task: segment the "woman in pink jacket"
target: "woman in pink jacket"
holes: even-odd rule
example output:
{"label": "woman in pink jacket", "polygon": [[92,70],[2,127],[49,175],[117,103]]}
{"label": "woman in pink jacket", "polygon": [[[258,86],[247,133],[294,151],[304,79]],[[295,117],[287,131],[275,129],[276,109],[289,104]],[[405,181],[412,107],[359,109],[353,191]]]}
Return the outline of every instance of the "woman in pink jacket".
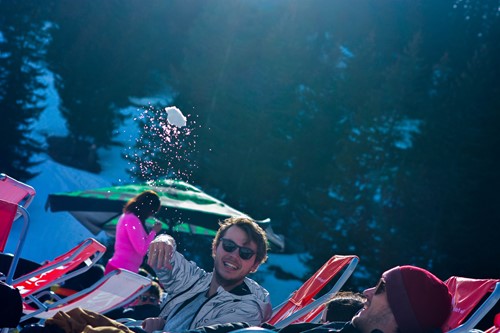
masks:
{"label": "woman in pink jacket", "polygon": [[113,256],[108,262],[105,269],[105,274],[110,272],[119,268],[126,269],[131,271],[137,273],[147,252],[149,245],[156,235],[161,230],[162,224],[157,221],[148,235],[145,220],[154,215],[161,208],[160,198],[156,192],[149,190],[141,193],[127,202],[123,209],[123,213],[118,222],[116,229],[116,236]]}

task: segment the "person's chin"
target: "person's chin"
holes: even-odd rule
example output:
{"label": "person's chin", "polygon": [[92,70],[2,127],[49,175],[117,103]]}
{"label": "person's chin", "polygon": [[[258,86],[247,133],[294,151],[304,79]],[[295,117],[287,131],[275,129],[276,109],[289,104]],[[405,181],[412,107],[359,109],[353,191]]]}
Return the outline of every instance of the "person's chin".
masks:
{"label": "person's chin", "polygon": [[222,268],[217,270],[217,274],[221,280],[230,281],[237,279],[238,275],[238,272],[230,269],[224,269],[224,267]]}
{"label": "person's chin", "polygon": [[221,275],[225,280],[233,282],[241,279],[240,272],[232,271],[223,271]]}
{"label": "person's chin", "polygon": [[367,308],[363,308],[359,310],[353,317],[351,321],[354,326],[356,326],[356,321],[359,321],[362,316],[362,314],[366,309]]}

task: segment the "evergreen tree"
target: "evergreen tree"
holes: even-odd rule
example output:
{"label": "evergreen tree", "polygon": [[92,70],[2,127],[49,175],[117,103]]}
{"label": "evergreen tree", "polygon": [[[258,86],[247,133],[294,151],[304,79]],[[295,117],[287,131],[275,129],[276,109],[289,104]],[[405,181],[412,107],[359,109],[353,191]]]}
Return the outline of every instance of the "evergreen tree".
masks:
{"label": "evergreen tree", "polygon": [[[119,36],[124,32],[127,23],[124,18],[126,5],[111,1],[105,3],[83,2],[74,3],[58,2],[53,15],[56,28],[53,33],[53,43],[49,51],[50,61],[49,65],[56,77],[56,85],[60,98],[60,110],[67,123],[70,137],[63,140],[67,150],[61,155],[67,164],[82,159],[92,146],[99,147],[108,147],[113,141],[113,135],[123,119],[118,106],[123,106],[127,96],[122,94],[121,87],[127,83],[123,77],[119,77],[116,67],[121,66],[119,70],[123,71],[123,57],[117,58],[123,52],[127,52],[122,46],[125,40]],[[86,168],[81,165],[73,165],[79,167]]]}
{"label": "evergreen tree", "polygon": [[0,110],[2,119],[0,127],[4,139],[0,148],[0,170],[12,177],[25,181],[36,175],[31,168],[40,162],[33,159],[33,155],[42,151],[42,143],[35,140],[31,134],[34,129],[33,122],[37,120],[44,107],[45,98],[42,90],[46,87],[42,80],[46,46],[50,40],[48,33],[49,26],[44,22],[44,18],[38,7],[25,1],[0,1],[0,68]]}
{"label": "evergreen tree", "polygon": [[[373,10],[381,14],[385,25],[367,22],[368,33],[363,42],[358,44],[343,35],[345,41],[337,46],[343,52],[334,58],[339,68],[330,70],[331,78],[328,90],[320,94],[316,102],[320,110],[316,127],[324,131],[321,136],[327,149],[319,149],[315,158],[311,150],[302,150],[306,155],[299,159],[307,163],[322,158],[321,162],[315,164],[323,178],[315,183],[314,190],[305,200],[302,220],[309,220],[311,227],[306,228],[307,238],[320,237],[325,246],[317,246],[318,242],[306,242],[316,266],[325,261],[333,254],[359,254],[361,258],[359,279],[354,283],[361,285],[368,283],[383,269],[399,263],[401,259],[421,263],[415,256],[414,248],[423,242],[422,238],[409,238],[411,226],[395,217],[395,211],[404,204],[400,196],[401,178],[406,179],[404,160],[411,152],[412,139],[405,139],[418,129],[419,117],[416,111],[423,105],[422,100],[425,95],[425,69],[418,57],[420,38],[416,30],[403,31],[393,27],[399,25],[398,17],[406,17],[411,8],[403,7],[394,12],[379,3]],[[313,162],[305,168],[314,169]],[[299,173],[296,180],[305,179]],[[320,146],[319,141],[310,146]]]}
{"label": "evergreen tree", "polygon": [[265,218],[271,209],[267,200],[279,192],[277,184],[280,180],[279,170],[274,163],[284,153],[278,148],[282,139],[277,137],[277,114],[283,119],[289,102],[285,96],[290,96],[289,90],[294,84],[282,77],[289,64],[276,57],[269,32],[276,23],[274,15],[277,11],[269,12],[266,4],[253,4],[243,1],[228,2],[220,1],[211,3],[191,31],[185,53],[180,83],[177,89],[180,93],[176,103],[181,109],[191,111],[196,114],[199,125],[197,147],[197,171],[193,178],[195,182],[225,195],[230,194],[226,199],[228,203],[252,215],[252,208],[259,207],[255,218]]}
{"label": "evergreen tree", "polygon": [[[58,28],[54,33],[54,43],[50,50],[50,68],[58,76],[57,87],[61,100],[61,111],[70,132],[68,142],[74,147],[65,154],[66,162],[75,164],[82,159],[82,155],[101,147],[108,147],[115,144],[114,138],[119,127],[127,115],[122,112],[122,108],[132,105],[131,97],[152,96],[167,99],[170,92],[166,76],[174,61],[178,61],[179,52],[176,50],[182,29],[191,22],[193,14],[185,9],[198,1],[150,1],[146,7],[143,3],[131,1],[83,2],[58,2],[54,14],[54,20]],[[101,168],[97,165],[93,171],[97,171]]]}
{"label": "evergreen tree", "polygon": [[[289,249],[310,252],[307,262],[313,271],[335,253],[353,253],[362,256],[355,285],[367,285],[387,267],[407,263],[429,268],[443,278],[459,271],[460,258],[454,259],[457,246],[472,236],[478,245],[482,233],[467,222],[478,210],[485,220],[482,226],[487,229],[496,217],[493,207],[498,197],[494,191],[498,180],[494,171],[494,149],[498,140],[493,133],[497,123],[498,92],[497,71],[498,48],[494,42],[498,25],[493,17],[487,24],[469,21],[465,26],[449,4],[424,1],[412,2],[378,2],[354,1],[350,3],[319,1],[252,2],[213,2],[204,8],[185,35],[189,37],[182,46],[183,54],[175,58],[183,64],[170,71],[171,82],[179,93],[174,103],[196,119],[196,142],[184,152],[189,158],[171,167],[169,159],[157,154],[153,158],[167,174],[185,177],[208,192],[256,218],[272,217],[274,229],[287,236]],[[475,247],[474,252],[462,255],[470,260],[481,250]],[[145,120],[144,135],[155,133]],[[477,197],[466,193],[481,193]]]}
{"label": "evergreen tree", "polygon": [[[431,80],[430,99],[431,103],[426,111],[426,122],[412,158],[420,158],[413,171],[415,182],[406,187],[406,197],[419,197],[420,201],[410,208],[408,215],[412,212],[422,220],[434,221],[434,226],[424,231],[435,240],[436,248],[431,262],[444,276],[457,275],[480,277],[498,276],[498,267],[489,264],[494,261],[495,251],[488,246],[495,243],[494,235],[489,232],[499,218],[495,207],[500,197],[495,189],[500,184],[500,180],[495,170],[498,159],[496,152],[498,145],[498,137],[494,132],[500,122],[497,110],[499,101],[498,94],[500,87],[498,72],[499,49],[496,41],[500,35],[499,18],[495,1],[466,1],[448,9],[448,17],[446,29],[437,30],[438,22],[432,31],[438,41],[430,40],[434,46],[439,44],[438,53],[429,53],[429,60],[434,62]],[[433,10],[429,5],[427,17],[432,17]]]}

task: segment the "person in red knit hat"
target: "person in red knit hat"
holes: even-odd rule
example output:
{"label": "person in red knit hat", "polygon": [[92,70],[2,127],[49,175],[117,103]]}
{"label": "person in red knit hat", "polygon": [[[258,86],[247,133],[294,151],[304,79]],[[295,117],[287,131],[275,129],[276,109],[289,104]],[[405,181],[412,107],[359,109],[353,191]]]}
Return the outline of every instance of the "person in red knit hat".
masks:
{"label": "person in red knit hat", "polygon": [[[280,329],[264,324],[263,327],[279,333],[440,333],[443,325],[452,311],[452,297],[444,283],[430,272],[421,268],[413,266],[397,266],[383,273],[381,278],[375,287],[366,289],[363,293],[367,300],[361,310],[355,314],[350,322],[332,322],[324,324],[304,323],[292,324]],[[249,327],[247,323],[228,323],[224,324],[197,328],[183,333],[226,333],[237,329]]]}
{"label": "person in red knit hat", "polygon": [[397,266],[383,273],[381,278],[376,287],[365,290],[364,294],[368,300],[364,308],[352,320],[352,324],[359,332],[370,333],[377,330],[387,333],[426,333],[439,332],[450,314],[452,309],[452,297],[444,283],[430,272],[421,268],[413,266]]}
{"label": "person in red knit hat", "polygon": [[[332,322],[324,324],[306,323],[292,324],[279,329],[267,324],[263,324],[256,329],[263,332],[278,333],[442,333],[441,328],[452,311],[452,297],[444,283],[427,270],[413,266],[397,266],[383,273],[381,278],[375,287],[366,289],[363,293],[367,300],[361,310],[348,322]],[[225,333],[250,327],[249,323],[241,322],[233,322],[223,324],[204,326],[191,330],[180,330],[177,332],[188,333]],[[36,329],[32,330],[26,328],[20,333],[63,333],[59,331],[50,330],[40,331]],[[134,333],[150,333],[139,328],[135,328]],[[254,326],[252,332],[256,331]]]}

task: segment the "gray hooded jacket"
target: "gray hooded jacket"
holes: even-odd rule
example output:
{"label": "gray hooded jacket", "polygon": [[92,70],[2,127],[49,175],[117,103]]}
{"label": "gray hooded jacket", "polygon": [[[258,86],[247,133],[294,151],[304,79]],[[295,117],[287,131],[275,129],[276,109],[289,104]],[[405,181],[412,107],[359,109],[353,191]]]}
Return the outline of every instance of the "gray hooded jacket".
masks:
{"label": "gray hooded jacket", "polygon": [[[250,278],[245,278],[243,283],[229,292],[219,287],[216,294],[205,301],[195,314],[190,324],[189,329],[216,324],[232,322],[246,322],[252,325],[259,325],[269,319],[272,313],[272,308],[268,291]],[[171,261],[173,269],[160,269],[156,271],[160,281],[165,289],[167,296],[162,304],[160,316],[167,320],[175,314],[173,310],[180,304],[204,291],[208,291],[212,278],[213,273],[208,273],[199,267],[193,262],[186,259],[179,252],[175,251]]]}

